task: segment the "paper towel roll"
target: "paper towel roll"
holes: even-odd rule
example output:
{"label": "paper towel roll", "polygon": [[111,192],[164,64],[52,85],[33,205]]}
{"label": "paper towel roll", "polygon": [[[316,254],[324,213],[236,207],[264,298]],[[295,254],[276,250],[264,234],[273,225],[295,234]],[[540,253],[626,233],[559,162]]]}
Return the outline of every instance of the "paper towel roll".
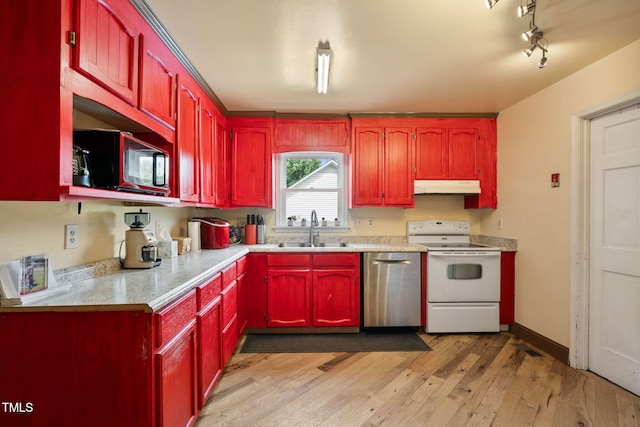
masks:
{"label": "paper towel roll", "polygon": [[196,252],[201,250],[200,227],[200,222],[196,221],[189,221],[188,224],[188,237],[192,238],[191,245],[191,251]]}

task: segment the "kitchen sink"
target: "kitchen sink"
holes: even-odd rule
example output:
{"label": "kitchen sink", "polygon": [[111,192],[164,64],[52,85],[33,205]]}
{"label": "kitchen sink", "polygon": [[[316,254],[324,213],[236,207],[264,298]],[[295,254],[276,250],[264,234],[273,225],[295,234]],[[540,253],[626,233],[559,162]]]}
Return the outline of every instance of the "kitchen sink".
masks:
{"label": "kitchen sink", "polygon": [[322,247],[336,247],[334,248],[343,247],[347,247],[348,245],[347,243],[335,242],[325,242],[317,245],[315,246]]}
{"label": "kitchen sink", "polygon": [[347,243],[333,242],[326,242],[320,243],[316,245],[312,245],[307,242],[283,242],[278,244],[278,247],[287,248],[292,248],[301,247],[299,248],[308,247],[321,247],[334,248],[347,247],[348,245]]}
{"label": "kitchen sink", "polygon": [[283,242],[285,243],[280,243],[279,242],[278,247],[285,247],[283,248],[290,247],[311,247],[312,245],[308,243],[304,242]]}

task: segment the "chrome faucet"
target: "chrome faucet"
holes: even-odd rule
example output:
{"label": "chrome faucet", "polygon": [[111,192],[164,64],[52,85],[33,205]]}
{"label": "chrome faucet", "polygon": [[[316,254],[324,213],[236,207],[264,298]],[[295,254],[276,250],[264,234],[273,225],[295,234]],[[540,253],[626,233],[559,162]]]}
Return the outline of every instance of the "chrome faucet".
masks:
{"label": "chrome faucet", "polygon": [[315,210],[312,210],[311,213],[310,229],[309,238],[309,244],[312,246],[316,245],[315,244],[315,237],[319,237],[319,231],[314,232],[314,227],[320,226],[317,218],[317,214]]}

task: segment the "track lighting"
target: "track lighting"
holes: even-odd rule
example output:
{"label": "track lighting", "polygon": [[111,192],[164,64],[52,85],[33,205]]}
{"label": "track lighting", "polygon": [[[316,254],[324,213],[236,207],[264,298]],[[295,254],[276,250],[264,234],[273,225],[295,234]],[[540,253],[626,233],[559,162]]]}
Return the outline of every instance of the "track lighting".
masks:
{"label": "track lighting", "polygon": [[488,9],[490,10],[497,4],[499,0],[485,0],[485,4]]}
{"label": "track lighting", "polygon": [[533,0],[532,1],[524,5],[520,5],[517,10],[517,13],[520,18],[524,17],[526,14],[533,13],[535,10],[536,6],[536,2],[537,1]]}
{"label": "track lighting", "polygon": [[532,44],[530,47],[522,51],[522,52],[526,57],[530,57],[531,56],[533,52],[538,46],[537,44]]}
{"label": "track lighting", "polygon": [[547,50],[546,49],[542,49],[543,53],[541,58],[537,65],[538,68],[541,69],[545,67],[547,63],[547,59],[546,54]]}
{"label": "track lighting", "polygon": [[531,40],[535,33],[538,32],[538,27],[534,25],[527,31],[522,33],[522,39],[526,41],[527,41]]}

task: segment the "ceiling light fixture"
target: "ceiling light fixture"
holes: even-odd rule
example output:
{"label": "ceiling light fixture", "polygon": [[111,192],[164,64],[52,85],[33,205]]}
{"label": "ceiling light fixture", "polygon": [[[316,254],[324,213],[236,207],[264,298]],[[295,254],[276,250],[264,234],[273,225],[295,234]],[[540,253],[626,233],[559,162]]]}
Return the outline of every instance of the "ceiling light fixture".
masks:
{"label": "ceiling light fixture", "polygon": [[531,43],[530,48],[523,50],[523,54],[528,57],[530,57],[534,50],[538,47],[543,48],[539,44],[543,37],[543,32],[539,31],[533,32],[530,39]]}
{"label": "ceiling light fixture", "polygon": [[323,44],[319,43],[317,51],[317,83],[318,93],[322,94],[326,94],[328,89],[328,81],[329,77],[330,63],[332,52],[330,48],[328,43]]}
{"label": "ceiling light fixture", "polygon": [[485,4],[488,9],[490,10],[497,4],[499,0],[485,0]]}
{"label": "ceiling light fixture", "polygon": [[527,31],[522,33],[522,35],[521,35],[523,40],[527,41],[531,40],[534,34],[538,31],[538,27],[534,25]]}
{"label": "ceiling light fixture", "polygon": [[542,50],[543,52],[542,56],[540,60],[537,65],[538,68],[541,69],[545,67],[547,63],[547,59],[546,54],[547,50],[543,48]]}
{"label": "ceiling light fixture", "polygon": [[526,4],[522,5],[522,4],[518,7],[517,12],[518,16],[521,18],[525,16],[527,14],[534,13],[536,6],[536,0],[532,0]]}

